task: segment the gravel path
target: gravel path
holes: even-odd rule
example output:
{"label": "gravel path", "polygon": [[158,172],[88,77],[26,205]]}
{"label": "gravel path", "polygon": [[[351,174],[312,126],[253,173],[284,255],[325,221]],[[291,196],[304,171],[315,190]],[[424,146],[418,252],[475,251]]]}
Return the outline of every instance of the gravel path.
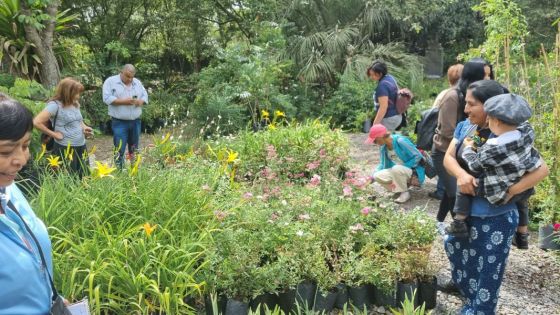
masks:
{"label": "gravel path", "polygon": [[[540,250],[537,245],[538,237],[537,233],[532,233],[530,243],[529,250],[519,250],[514,247],[510,255],[501,290],[497,314],[504,315],[524,315],[528,314],[543,315],[560,315],[560,265],[553,253]],[[378,149],[371,145],[364,144],[367,134],[349,134],[349,139],[351,143],[350,157],[352,168],[369,174],[379,161]],[[435,181],[428,179],[424,186],[411,191],[412,199],[402,206],[407,210],[418,206],[424,209],[435,218],[439,203],[438,201],[427,196],[428,192],[435,190]],[[444,251],[442,239],[439,235],[434,244],[431,255],[433,263],[439,268],[438,277],[449,278],[450,268]],[[461,305],[461,300],[456,297],[438,292],[438,307],[431,313],[435,315],[444,314],[456,314]],[[374,184],[375,190],[382,189],[378,185]]]}
{"label": "gravel path", "polygon": [[[519,250],[514,247],[511,253],[500,295],[497,315],[560,315],[560,265],[553,253],[544,251],[537,247],[537,235],[532,232],[529,250]],[[351,167],[358,171],[369,174],[379,161],[378,149],[371,145],[365,145],[366,134],[349,134]],[[423,187],[411,189],[412,199],[401,206],[408,210],[417,207],[424,209],[435,218],[439,202],[427,196],[428,192],[435,190],[435,181],[428,179]],[[439,268],[438,277],[448,278],[450,273],[448,261],[443,250],[442,240],[439,235],[434,244],[431,255],[433,263]],[[433,315],[456,314],[462,304],[459,298],[438,292],[438,307],[433,311]],[[88,143],[88,148],[95,144],[97,148],[96,159],[107,162],[111,161],[112,151],[112,136],[99,136]],[[141,146],[144,147],[153,141],[153,135],[141,135]],[[374,190],[384,190],[374,183]]]}

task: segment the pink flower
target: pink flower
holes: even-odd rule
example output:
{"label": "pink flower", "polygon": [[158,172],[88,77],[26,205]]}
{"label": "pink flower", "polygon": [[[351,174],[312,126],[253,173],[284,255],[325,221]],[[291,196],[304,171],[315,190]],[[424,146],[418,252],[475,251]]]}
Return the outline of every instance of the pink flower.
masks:
{"label": "pink flower", "polygon": [[370,213],[371,209],[371,207],[365,207],[363,208],[362,208],[360,212],[361,212],[361,214],[366,216]]}
{"label": "pink flower", "polygon": [[228,214],[225,212],[220,210],[216,210],[215,212],[214,210],[214,216],[215,216],[217,220],[222,221],[226,218]]}
{"label": "pink flower", "polygon": [[271,196],[278,197],[281,193],[281,188],[278,186],[277,186],[273,188],[271,192],[270,191]]}
{"label": "pink flower", "polygon": [[297,178],[301,178],[305,176],[305,174],[303,173],[300,173],[296,174],[292,177]]}
{"label": "pink flower", "polygon": [[314,174],[309,183],[309,186],[314,187],[320,185],[321,181],[321,176]]}
{"label": "pink flower", "polygon": [[560,229],[560,223],[556,223],[552,225],[554,226],[553,227],[554,231],[559,231]]}
{"label": "pink flower", "polygon": [[345,186],[343,189],[343,196],[346,197],[351,197],[353,195],[352,190],[352,188],[348,186]]}
{"label": "pink flower", "polygon": [[246,192],[245,194],[244,192],[243,198],[246,199],[251,199],[253,196],[254,195],[250,192]]}
{"label": "pink flower", "polygon": [[277,157],[277,153],[275,147],[272,145],[268,145],[267,148],[267,159],[273,159]]}
{"label": "pink flower", "polygon": [[308,171],[314,170],[315,169],[319,167],[321,163],[319,160],[318,161],[314,161],[307,164],[306,167]]}
{"label": "pink flower", "polygon": [[289,163],[292,163],[296,160],[294,158],[290,157],[285,157],[285,159],[284,157],[285,161]]}
{"label": "pink flower", "polygon": [[274,221],[278,219],[279,217],[279,215],[275,212],[274,211],[271,215],[270,220]]}
{"label": "pink flower", "polygon": [[355,174],[354,172],[350,171],[349,171],[345,173],[346,178],[349,179],[353,178]]}
{"label": "pink flower", "polygon": [[325,149],[321,149],[319,152],[319,156],[322,158],[326,157],[327,153],[326,155],[326,151]]}
{"label": "pink flower", "polygon": [[300,214],[298,217],[299,220],[302,221],[303,221],[311,219],[309,214]]}

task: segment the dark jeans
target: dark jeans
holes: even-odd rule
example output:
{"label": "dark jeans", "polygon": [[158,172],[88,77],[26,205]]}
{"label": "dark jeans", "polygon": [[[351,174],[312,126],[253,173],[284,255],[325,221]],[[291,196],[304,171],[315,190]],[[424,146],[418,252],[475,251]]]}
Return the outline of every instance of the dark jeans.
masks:
{"label": "dark jeans", "polygon": [[137,152],[139,148],[139,141],[141,130],[141,123],[140,119],[132,120],[123,120],[115,118],[112,118],[112,122],[113,140],[115,148],[115,162],[118,168],[122,168],[124,163],[124,156],[126,147],[128,146],[128,153],[131,154]]}
{"label": "dark jeans", "polygon": [[63,146],[55,142],[51,151],[53,155],[59,156],[61,160],[66,168],[70,173],[77,174],[81,178],[85,175],[89,175],[89,166],[87,154],[87,150],[86,145],[80,146],[71,146],[69,154],[72,153],[72,158],[66,157],[67,146]]}
{"label": "dark jeans", "polygon": [[433,148],[431,155],[438,178],[438,182],[441,181],[441,183],[444,188],[444,192],[442,200],[440,202],[439,211],[438,209],[437,218],[438,222],[443,222],[445,219],[448,213],[452,210],[455,203],[455,195],[457,190],[456,183],[456,178],[447,173],[443,165],[443,160],[446,153]]}
{"label": "dark jeans", "polygon": [[[511,198],[509,202],[514,202],[515,203],[519,213],[519,226],[526,226],[528,223],[528,201],[529,197],[535,193],[535,189],[531,188],[519,194],[515,195]],[[457,191],[455,206],[454,205],[453,212],[456,214],[461,214],[469,217],[471,208],[473,196],[464,194],[459,191]],[[484,197],[483,192],[482,186],[477,187],[477,195]]]}

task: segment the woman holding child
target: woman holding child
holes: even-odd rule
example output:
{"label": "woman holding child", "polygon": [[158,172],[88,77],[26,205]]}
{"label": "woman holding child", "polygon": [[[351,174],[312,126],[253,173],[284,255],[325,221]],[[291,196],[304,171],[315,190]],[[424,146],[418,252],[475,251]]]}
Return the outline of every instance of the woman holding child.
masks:
{"label": "woman holding child", "polygon": [[[511,201],[512,197],[520,194],[532,188],[548,174],[548,169],[542,159],[522,172],[517,172],[517,181],[508,188],[500,187],[502,199],[496,204],[489,202],[488,195],[480,192],[477,187],[487,183],[482,178],[476,179],[468,165],[481,156],[473,157],[472,139],[477,139],[478,150],[489,137],[493,137],[488,125],[488,112],[497,120],[515,125],[528,118],[524,101],[518,97],[504,94],[504,88],[498,83],[491,80],[482,80],[469,85],[466,94],[465,114],[468,116],[468,120],[458,124],[444,159],[444,165],[448,173],[457,179],[457,188],[464,195],[470,195],[470,212],[463,221],[469,229],[466,237],[452,233],[444,239],[445,249],[451,265],[451,274],[453,282],[458,288],[466,302],[460,313],[478,315],[495,314],[499,292],[512,240],[515,234],[519,218],[516,203]],[[530,138],[529,130],[523,128],[495,129],[501,134],[518,130],[520,139]],[[534,162],[534,152],[524,158]],[[499,166],[486,166],[489,171],[496,171]],[[504,141],[503,137],[498,136],[496,141]],[[493,122],[490,127],[495,127],[497,122]]]}

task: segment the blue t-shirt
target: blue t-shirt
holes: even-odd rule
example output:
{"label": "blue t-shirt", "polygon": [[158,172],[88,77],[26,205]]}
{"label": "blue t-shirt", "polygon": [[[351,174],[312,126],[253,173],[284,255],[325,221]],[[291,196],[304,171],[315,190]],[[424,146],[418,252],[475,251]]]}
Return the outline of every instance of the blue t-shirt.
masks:
{"label": "blue t-shirt", "polygon": [[49,314],[52,292],[47,272],[43,267],[37,246],[27,231],[22,221],[13,211],[8,208],[8,199],[12,202],[27,224],[37,239],[45,256],[47,267],[51,275],[53,271],[52,264],[52,250],[46,226],[34,213],[23,195],[14,183],[13,184],[4,188],[0,186],[0,191],[5,190],[0,196],[0,201],[5,212],[0,219],[0,315],[42,315]]}
{"label": "blue t-shirt", "polygon": [[[481,217],[488,217],[497,216],[512,211],[517,211],[516,204],[512,202],[504,205],[493,205],[485,198],[477,196],[473,196],[470,216]],[[454,136],[457,142],[456,153],[457,153],[462,145],[463,141],[467,136],[472,135],[477,128],[477,125],[472,124],[467,120],[460,122],[455,129]],[[457,154],[456,158],[460,165],[463,164],[459,154]]]}
{"label": "blue t-shirt", "polygon": [[373,96],[375,106],[375,110],[378,111],[379,109],[379,103],[378,98],[384,96],[388,97],[388,108],[384,118],[386,118],[394,116],[399,115],[396,108],[396,103],[398,91],[398,86],[395,78],[387,73],[379,82]]}

